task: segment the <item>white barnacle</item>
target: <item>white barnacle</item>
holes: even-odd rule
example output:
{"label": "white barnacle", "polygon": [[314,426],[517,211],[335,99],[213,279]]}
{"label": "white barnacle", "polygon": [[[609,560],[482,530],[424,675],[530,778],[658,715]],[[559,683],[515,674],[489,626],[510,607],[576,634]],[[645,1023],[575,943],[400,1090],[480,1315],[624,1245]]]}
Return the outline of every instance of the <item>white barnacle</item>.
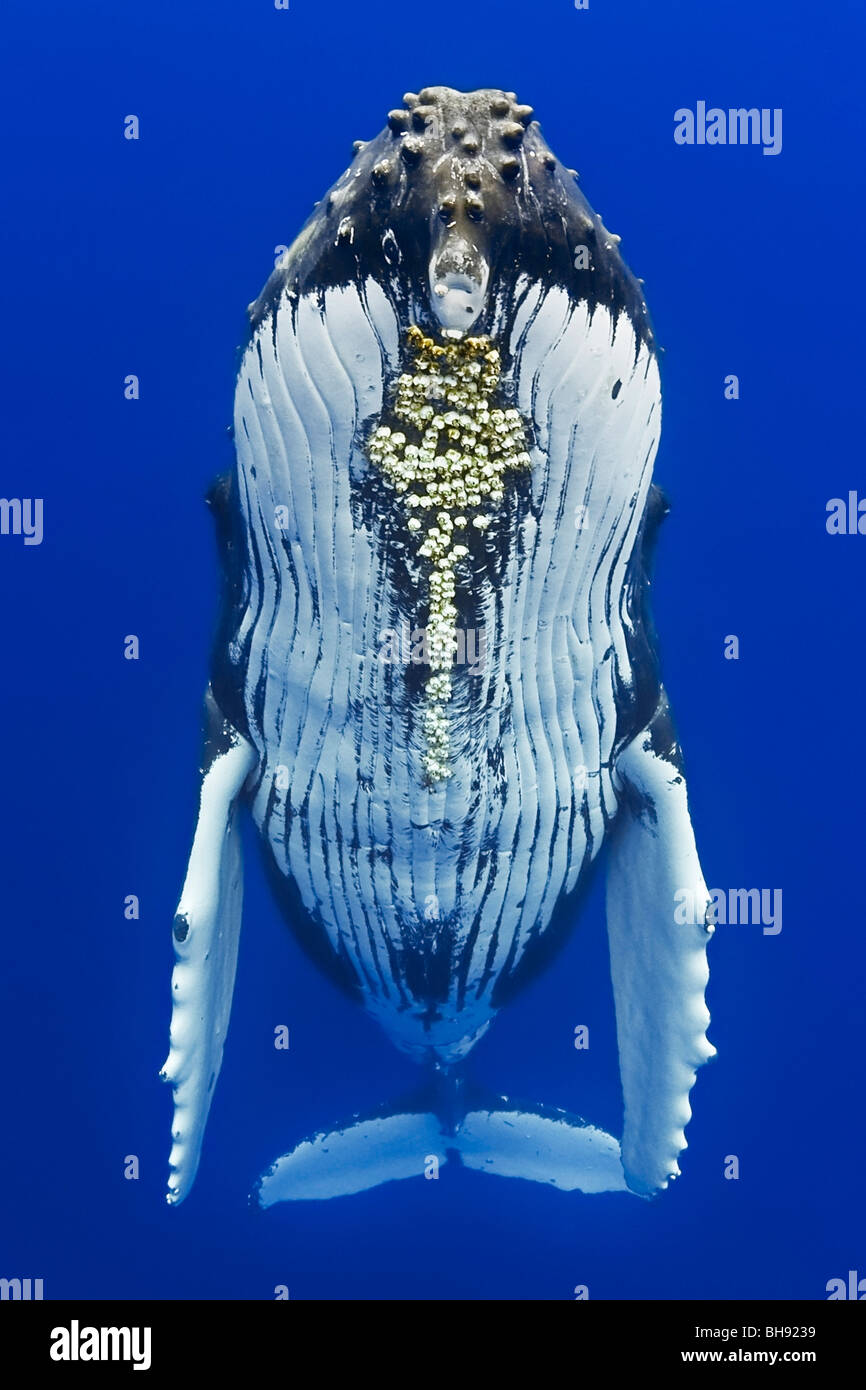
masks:
{"label": "white barnacle", "polygon": [[[367,455],[389,481],[407,509],[407,530],[416,540],[416,556],[428,565],[429,613],[427,639],[431,675],[424,687],[425,703],[421,720],[426,746],[421,762],[428,781],[434,785],[450,777],[451,732],[448,708],[452,695],[451,668],[460,646],[457,639],[456,570],[471,555],[467,545],[454,543],[457,533],[470,526],[482,533],[490,524],[491,516],[481,513],[469,518],[467,509],[504,500],[504,475],[530,465],[523,422],[517,409],[504,409],[490,396],[499,387],[501,355],[487,337],[448,338],[439,344],[413,326],[407,334],[415,368],[398,376],[392,409],[394,421],[404,428],[380,425],[370,433]],[[418,516],[419,510],[434,513],[429,524]]]}

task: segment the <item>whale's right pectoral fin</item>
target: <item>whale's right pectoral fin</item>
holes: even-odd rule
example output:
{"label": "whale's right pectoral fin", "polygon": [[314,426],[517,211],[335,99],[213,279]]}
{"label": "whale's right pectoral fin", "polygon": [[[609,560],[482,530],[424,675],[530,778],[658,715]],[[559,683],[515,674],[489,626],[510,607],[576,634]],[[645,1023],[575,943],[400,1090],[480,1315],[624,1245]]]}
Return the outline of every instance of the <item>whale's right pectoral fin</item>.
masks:
{"label": "whale's right pectoral fin", "polygon": [[257,760],[251,744],[224,720],[209,691],[207,699],[209,726],[197,824],[186,876],[173,927],[176,963],[172,975],[172,1011],[169,1054],[161,1075],[172,1084],[174,1095],[173,1144],[170,1156],[168,1203],[177,1206],[189,1192],[196,1174],[204,1129],[221,1061],[232,1001],[242,909],[242,863],[237,801],[242,788]]}
{"label": "whale's right pectoral fin", "polygon": [[716,1052],[705,1035],[709,1017],[703,996],[709,975],[705,948],[713,927],[707,926],[709,899],[698,858],[688,807],[686,787],[670,723],[666,699],[663,694],[654,721],[618,755],[615,769],[621,786],[621,806],[611,839],[607,889],[607,918],[624,1109],[622,1164],[630,1189],[650,1195],[679,1174],[677,1157],[686,1144],[684,1129],[691,1115],[688,1097],[699,1067]]}

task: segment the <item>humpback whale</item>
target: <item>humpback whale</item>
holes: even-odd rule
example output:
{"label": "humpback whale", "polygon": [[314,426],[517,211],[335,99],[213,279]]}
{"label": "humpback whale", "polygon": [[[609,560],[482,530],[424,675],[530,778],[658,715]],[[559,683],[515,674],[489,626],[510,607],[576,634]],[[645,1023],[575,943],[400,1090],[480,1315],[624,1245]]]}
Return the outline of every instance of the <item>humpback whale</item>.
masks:
{"label": "humpback whale", "polygon": [[[238,368],[234,410],[235,470],[210,492],[223,563],[223,598],[208,690],[198,820],[175,921],[170,1052],[162,1074],[175,1093],[168,1203],[181,1203],[193,1183],[228,1026],[241,925],[242,875],[239,817],[246,806],[258,830],[276,897],[299,943],[423,1070],[420,1089],[397,1105],[299,1142],[259,1179],[258,1202],[334,1197],[421,1172],[429,1154],[502,1176],[540,1181],[568,1190],[656,1193],[678,1174],[696,1071],[715,1051],[706,1038],[708,898],[692,831],[682,759],[660,675],[648,602],[651,552],[667,503],[651,479],[662,417],[657,351],[642,290],[609,234],[514,92],[433,87],[406,96],[317,206],[249,310],[250,334]],[[565,1111],[481,1095],[464,1076],[465,1058],[512,996],[549,961],[577,919],[581,896],[603,843],[607,867],[606,910],[624,1116],[620,1139]],[[421,662],[383,660],[383,634],[409,630],[425,654]],[[462,632],[484,633],[484,662],[455,662]],[[687,888],[698,908],[689,924],[675,920],[675,896]]]}

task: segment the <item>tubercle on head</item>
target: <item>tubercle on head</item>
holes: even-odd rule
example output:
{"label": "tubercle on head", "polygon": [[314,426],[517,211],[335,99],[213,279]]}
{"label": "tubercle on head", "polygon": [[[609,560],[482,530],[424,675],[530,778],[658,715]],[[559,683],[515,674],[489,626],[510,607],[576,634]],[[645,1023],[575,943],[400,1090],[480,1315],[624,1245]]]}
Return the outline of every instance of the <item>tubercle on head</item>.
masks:
{"label": "tubercle on head", "polygon": [[575,186],[576,171],[565,167],[548,148],[530,106],[519,103],[514,93],[491,89],[463,93],[446,87],[423,87],[387,113],[387,125],[372,140],[356,142],[353,162],[321,202],[251,310],[250,321],[254,331],[292,288],[299,294],[370,275],[418,299],[422,295],[433,319],[444,332],[473,333],[490,307],[491,295],[514,283],[514,266],[519,262],[524,276],[553,280],[580,300],[607,305],[614,316],[627,311],[640,342],[655,346],[642,290],[619,254],[619,238],[609,232]]}
{"label": "tubercle on head", "polygon": [[[540,131],[531,106],[517,102],[515,94],[492,89],[463,93],[444,87],[424,87],[419,93],[406,92],[402,107],[387,112],[386,133],[394,143],[397,160],[386,155],[382,136],[371,142],[355,141],[354,150],[356,157],[375,146],[376,153],[366,170],[374,191],[380,200],[406,197],[417,177],[439,184],[437,216],[448,225],[462,221],[480,225],[491,215],[485,199],[499,190],[517,194],[523,174],[529,173],[523,146],[530,123],[535,131]],[[553,175],[559,167],[554,155],[538,155],[538,165]]]}
{"label": "tubercle on head", "polygon": [[[513,183],[522,167],[515,154],[520,148],[533,115],[532,106],[517,102],[515,94],[492,90],[473,93],[459,93],[445,87],[425,87],[419,93],[407,92],[403,98],[403,107],[389,110],[386,120],[387,128],[398,145],[401,161],[409,169],[416,168],[427,155],[439,160],[442,150],[453,150],[455,156],[472,159],[482,153],[487,167],[494,170],[505,183]],[[470,203],[470,215],[481,216],[483,210],[477,203]],[[353,148],[355,154],[362,152],[368,142],[356,141]],[[476,175],[475,187],[481,187],[481,175]]]}

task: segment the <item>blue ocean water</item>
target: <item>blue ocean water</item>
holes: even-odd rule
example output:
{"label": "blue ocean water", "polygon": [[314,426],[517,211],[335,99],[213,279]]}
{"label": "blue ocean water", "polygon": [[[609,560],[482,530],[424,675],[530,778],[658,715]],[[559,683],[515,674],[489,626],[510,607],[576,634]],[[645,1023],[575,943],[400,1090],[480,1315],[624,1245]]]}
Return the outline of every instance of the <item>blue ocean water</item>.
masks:
{"label": "blue ocean water", "polygon": [[[28,6],[11,0],[0,94],[5,161],[2,495],[44,498],[43,544],[0,535],[5,654],[2,990],[3,1121],[0,1275],[43,1278],[46,1297],[272,1298],[281,1284],[297,1299],[569,1299],[584,1284],[593,1299],[825,1298],[828,1279],[866,1268],[862,1188],[862,841],[863,537],[827,534],[826,502],[866,488],[858,381],[864,360],[857,240],[863,212],[862,10],[845,3],[602,3],[441,0],[434,7],[293,0],[287,12],[263,1]],[[657,550],[653,608],[686,764],[698,844],[710,886],[783,889],[783,930],[771,936],[756,925],[718,927],[711,949],[710,1035],[720,1055],[698,1078],[681,1180],[658,1199],[570,1195],[454,1169],[337,1201],[254,1211],[245,1200],[257,1173],[302,1136],[399,1094],[415,1081],[414,1067],[304,959],[272,903],[252,834],[248,835],[245,920],[232,1024],[195,1189],[179,1210],[164,1206],[171,1096],[156,1078],[167,1048],[172,915],[184,873],[196,804],[200,712],[218,596],[215,546],[203,492],[231,463],[232,378],[246,310],[318,198],[349,162],[352,139],[372,136],[404,92],[430,84],[513,89],[535,112],[645,286],[663,356],[664,429],[655,474],[673,502]],[[556,965],[505,1011],[475,1053],[474,1074],[489,1087],[571,1109],[619,1133],[621,1107],[600,880]],[[674,111],[697,105],[782,109],[783,150],[675,144]],[[140,661],[123,660],[125,635],[140,637]],[[123,399],[126,374],[140,376],[140,400]],[[140,896],[140,920],[124,920],[125,895]],[[126,115],[140,116],[140,140],[122,138]],[[290,1051],[273,1049],[276,1025],[290,1027]],[[579,1023],[590,1026],[589,1051],[572,1046]],[[739,400],[723,396],[728,374],[739,376]],[[739,660],[724,659],[727,636],[739,636]],[[724,1177],[728,1155],[739,1157],[739,1179]],[[123,1177],[132,1154],[141,1177]]]}

